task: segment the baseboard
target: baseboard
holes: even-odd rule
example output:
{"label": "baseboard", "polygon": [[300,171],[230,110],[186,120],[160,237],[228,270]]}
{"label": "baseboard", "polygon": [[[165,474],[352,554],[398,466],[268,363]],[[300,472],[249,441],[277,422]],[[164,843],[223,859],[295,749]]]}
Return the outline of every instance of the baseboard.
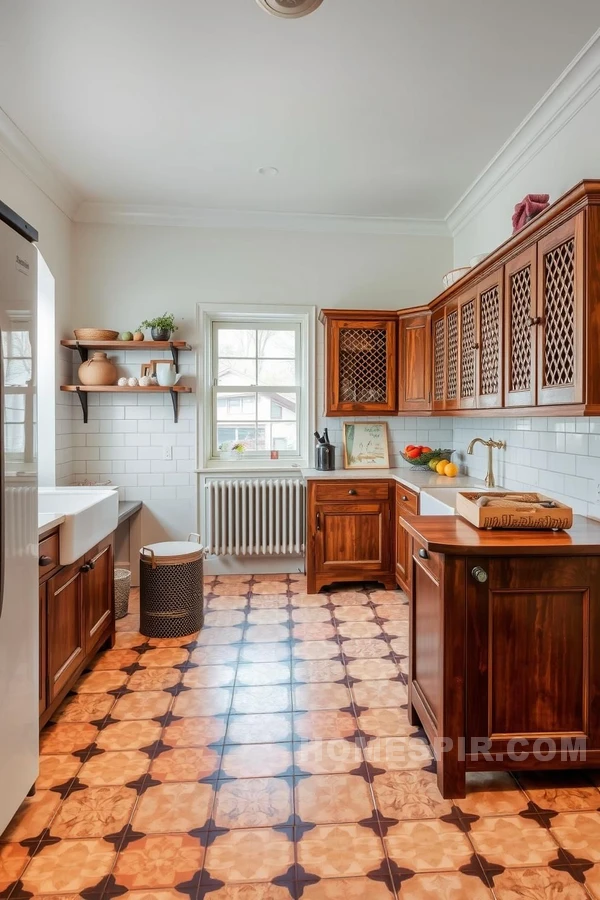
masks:
{"label": "baseboard", "polygon": [[240,557],[232,556],[210,557],[204,562],[204,572],[209,575],[242,574],[246,575],[257,574],[281,574],[294,573],[305,574],[305,561],[303,556],[289,556],[280,557]]}

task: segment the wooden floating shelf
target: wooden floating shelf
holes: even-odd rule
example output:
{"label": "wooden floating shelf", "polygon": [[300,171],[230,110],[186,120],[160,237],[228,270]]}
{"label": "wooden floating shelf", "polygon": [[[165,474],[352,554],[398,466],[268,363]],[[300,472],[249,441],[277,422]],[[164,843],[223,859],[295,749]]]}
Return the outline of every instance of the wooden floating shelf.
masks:
{"label": "wooden floating shelf", "polygon": [[127,350],[142,350],[146,349],[161,350],[169,350],[173,348],[180,350],[192,350],[191,346],[186,341],[125,341],[121,340],[107,341],[81,340],[70,339],[68,340],[61,340],[61,345],[70,349],[77,350],[80,348],[86,349],[103,350],[109,349],[116,350],[126,349]]}
{"label": "wooden floating shelf", "polygon": [[128,386],[121,387],[117,385],[61,385],[60,390],[64,392],[71,392],[77,395],[82,407],[84,424],[88,423],[88,393],[169,393],[173,404],[174,422],[178,422],[179,402],[179,394],[193,392],[191,387],[176,385],[169,387],[155,385],[144,387],[136,386],[132,387]]}

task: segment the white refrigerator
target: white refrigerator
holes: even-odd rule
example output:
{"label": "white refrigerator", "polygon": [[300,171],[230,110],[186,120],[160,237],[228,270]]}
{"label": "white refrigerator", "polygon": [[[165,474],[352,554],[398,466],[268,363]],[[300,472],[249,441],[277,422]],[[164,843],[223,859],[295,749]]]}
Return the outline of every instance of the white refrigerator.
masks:
{"label": "white refrigerator", "polygon": [[0,201],[0,836],[35,782],[38,772],[39,618],[37,500],[36,366],[37,254],[35,230]]}

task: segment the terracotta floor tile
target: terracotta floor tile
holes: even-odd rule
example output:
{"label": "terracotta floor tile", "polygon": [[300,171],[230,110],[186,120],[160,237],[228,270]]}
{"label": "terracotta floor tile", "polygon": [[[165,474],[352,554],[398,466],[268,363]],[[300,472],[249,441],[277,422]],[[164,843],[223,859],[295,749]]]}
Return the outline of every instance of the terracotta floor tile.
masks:
{"label": "terracotta floor tile", "polygon": [[170,668],[157,668],[159,667],[141,670],[133,673],[129,678],[126,685],[128,690],[133,691],[161,691],[174,686],[181,680],[181,673],[178,669]]}
{"label": "terracotta floor tile", "polygon": [[515,814],[527,809],[527,799],[509,773],[503,772],[488,772],[476,773],[467,773],[466,782],[467,797],[454,801],[462,811],[469,814],[484,816],[496,816],[506,814]]}
{"label": "terracotta floor tile", "polygon": [[217,718],[207,717],[193,717],[174,722],[165,728],[162,737],[163,742],[173,748],[200,747],[224,740],[226,729],[226,721]]}
{"label": "terracotta floor tile", "polygon": [[282,609],[288,606],[290,601],[286,595],[278,594],[272,595],[252,595],[250,601],[250,610]]}
{"label": "terracotta floor tile", "polygon": [[220,627],[241,625],[245,623],[245,613],[240,610],[233,610],[213,610],[209,611],[205,614],[204,627]]}
{"label": "terracotta floor tile", "polygon": [[242,593],[237,595],[226,595],[214,596],[207,604],[207,611],[230,610],[245,610],[248,605],[248,600],[246,595]]}
{"label": "terracotta floor tile", "polygon": [[237,830],[219,836],[207,849],[205,867],[213,879],[231,883],[254,881],[267,881],[285,873],[294,862],[294,845],[290,839],[290,835],[268,829]]}
{"label": "terracotta floor tile", "polygon": [[150,720],[143,721],[124,721],[109,725],[97,735],[96,744],[100,749],[111,750],[133,750],[148,746],[160,738],[161,726],[157,723]]}
{"label": "terracotta floor tile", "polygon": [[60,794],[49,791],[38,791],[31,797],[26,798],[21,805],[7,828],[0,837],[3,841],[18,842],[38,836],[43,829],[48,827],[56,812],[60,803]]}
{"label": "terracotta floor tile", "polygon": [[391,771],[374,777],[373,786],[378,808],[384,816],[401,820],[438,818],[451,812],[451,802],[442,798],[437,786],[436,775],[419,770],[417,771]]}
{"label": "terracotta floor tile", "polygon": [[198,646],[210,646],[234,644],[240,642],[244,635],[244,629],[238,626],[236,627],[216,627],[203,629],[198,638]]}
{"label": "terracotta floor tile", "polygon": [[199,666],[184,673],[182,680],[183,684],[191,688],[228,687],[234,683],[236,675],[236,671],[235,666],[227,665],[212,665],[208,666]]}
{"label": "terracotta floor tile", "polygon": [[294,757],[296,766],[305,773],[318,774],[348,773],[360,767],[363,762],[362,748],[353,742],[341,739],[333,740],[304,742],[295,746]]}
{"label": "terracotta floor tile", "polygon": [[338,710],[315,710],[302,713],[294,713],[294,733],[296,738],[300,740],[324,740],[348,737],[354,734],[356,727],[356,720],[352,714]]}
{"label": "terracotta floor tile", "polygon": [[262,714],[232,715],[229,719],[227,731],[226,742],[236,744],[257,744],[289,741],[292,736],[292,716],[288,713],[281,713],[277,714]]}
{"label": "terracotta floor tile", "polygon": [[265,662],[258,664],[242,664],[238,666],[236,677],[236,686],[254,686],[284,684],[289,683],[291,679],[291,668],[290,663],[286,661],[273,663]]}
{"label": "terracotta floor tile", "polygon": [[324,683],[312,683],[294,687],[293,694],[294,710],[345,709],[351,705],[351,699],[349,689],[342,684]]}
{"label": "terracotta floor tile", "polygon": [[257,778],[274,777],[285,774],[292,766],[294,759],[290,743],[275,743],[271,744],[243,745],[226,745],[221,765],[223,776],[237,778]]}
{"label": "terracotta floor tile", "polygon": [[200,632],[197,631],[184,636],[163,638],[146,638],[150,647],[171,648],[178,648],[182,647],[186,648],[190,644],[197,640]]}
{"label": "terracotta floor tile", "polygon": [[249,584],[252,580],[252,575],[236,574],[227,575],[225,574],[221,574],[212,579],[211,583],[214,584]]}
{"label": "terracotta floor tile", "polygon": [[375,638],[382,634],[382,628],[375,622],[355,622],[344,622],[338,625],[338,633],[344,637],[354,639]]}
{"label": "terracotta floor tile", "polygon": [[335,641],[306,641],[294,646],[292,653],[293,657],[298,660],[310,660],[331,659],[340,655],[340,645]]}
{"label": "terracotta floor tile", "polygon": [[303,821],[322,823],[352,823],[370,817],[372,810],[372,802],[368,785],[361,777],[343,774],[317,775],[298,779],[296,785],[296,811]]}
{"label": "terracotta floor tile", "polygon": [[233,691],[229,688],[206,688],[204,689],[194,689],[181,693],[175,698],[172,709],[173,715],[187,717],[210,716],[227,713],[231,705]]}
{"label": "terracotta floor tile", "polygon": [[345,657],[350,659],[357,658],[378,658],[386,656],[390,653],[390,647],[385,641],[373,638],[362,638],[360,639],[351,639],[343,642],[342,649]]}
{"label": "terracotta floor tile", "polygon": [[176,665],[179,665],[187,661],[189,657],[189,652],[181,648],[155,648],[149,650],[144,653],[140,663],[145,668],[155,667],[164,668],[171,668]]}
{"label": "terracotta floor tile", "polygon": [[290,601],[293,606],[299,608],[309,608],[322,607],[327,605],[329,601],[327,594],[307,594],[301,591],[293,594]]}
{"label": "terracotta floor tile", "polygon": [[266,575],[257,574],[253,576],[253,580],[254,584],[266,582],[288,583],[289,578],[288,574],[284,573],[279,573],[275,574],[264,574]]}
{"label": "terracotta floor tile", "polygon": [[209,646],[199,647],[191,652],[190,661],[195,664],[200,666],[211,665],[218,665],[228,663],[236,663],[240,652],[238,647],[234,647],[223,645],[217,645],[215,646]]}
{"label": "terracotta floor tile", "polygon": [[221,888],[209,894],[210,900],[290,900],[290,893],[287,887],[282,887],[266,882],[260,883],[252,883],[228,884]]}
{"label": "terracotta floor tile", "polygon": [[116,622],[116,632],[139,632],[140,622],[140,617],[138,612],[131,614],[124,617]]}
{"label": "terracotta floor tile", "polygon": [[369,600],[369,598],[367,594],[361,591],[349,590],[333,591],[330,596],[330,602],[337,606],[363,606],[367,604]]}
{"label": "terracotta floor tile", "polygon": [[468,837],[454,825],[445,823],[438,819],[402,822],[390,829],[384,841],[389,857],[397,866],[419,872],[448,870],[455,871],[469,863],[473,853]]}
{"label": "terracotta floor tile", "polygon": [[340,622],[370,622],[374,621],[375,615],[373,609],[369,606],[338,606],[335,610],[335,618]]}
{"label": "terracotta floor tile", "polygon": [[405,593],[400,590],[380,590],[369,591],[369,597],[370,601],[376,604],[381,604],[401,606],[408,606],[408,599]]}
{"label": "terracotta floor tile", "polygon": [[350,878],[329,878],[318,883],[304,887],[303,900],[391,900],[392,895],[384,884],[364,877],[352,877]]}
{"label": "terracotta floor tile", "polygon": [[145,833],[167,833],[188,832],[193,829],[202,827],[211,816],[214,794],[212,785],[203,783],[183,782],[181,783],[166,783],[149,787],[140,798],[132,822],[133,830]]}
{"label": "terracotta floor tile", "polygon": [[231,709],[233,714],[275,713],[291,711],[291,688],[286,685],[269,685],[271,686],[247,687],[235,687]]}
{"label": "terracotta floor tile", "polygon": [[590,781],[586,774],[578,771],[570,771],[560,772],[524,772],[519,775],[520,784],[529,798],[542,808],[558,811],[596,809],[600,808],[600,792]]}
{"label": "terracotta floor tile", "polygon": [[4,844],[0,843],[0,892],[4,892],[11,883],[18,881],[29,860],[29,855],[28,848],[16,843]]}
{"label": "terracotta floor tile", "polygon": [[306,623],[293,624],[292,632],[294,639],[302,641],[319,641],[334,638],[336,633],[335,627],[331,623],[323,622],[310,622]]}
{"label": "terracotta floor tile", "polygon": [[306,608],[297,608],[292,611],[292,621],[297,624],[314,623],[324,623],[331,624],[331,614],[328,609],[319,607],[308,607]]}
{"label": "terracotta floor tile", "polygon": [[139,780],[148,770],[150,761],[147,755],[138,750],[108,752],[92,756],[82,767],[78,775],[80,782],[90,787],[113,786],[123,785]]}
{"label": "terracotta floor tile", "polygon": [[409,723],[405,709],[375,708],[361,713],[358,720],[359,727],[364,733],[378,737],[412,735],[417,729]]}
{"label": "terracotta floor tile", "polygon": [[407,689],[404,684],[396,681],[374,680],[372,681],[362,681],[353,685],[352,692],[357,705],[370,708],[382,707],[395,709],[407,703],[408,699]]}
{"label": "terracotta floor tile", "polygon": [[81,762],[79,758],[68,754],[58,754],[56,755],[48,755],[40,757],[39,766],[39,774],[36,784],[36,790],[44,790],[55,786],[64,784],[77,775],[81,767]]}
{"label": "terracotta floor tile", "polygon": [[295,662],[293,668],[294,681],[302,683],[330,682],[336,682],[342,680],[345,675],[345,670],[343,664],[337,660],[318,659],[316,660],[308,660]]}
{"label": "terracotta floor tile", "polygon": [[393,651],[399,656],[408,656],[408,638],[402,637],[390,640],[390,645]]}
{"label": "terracotta floor tile", "polygon": [[[493,900],[492,892],[485,886],[479,878],[456,872],[421,874],[402,882],[402,900],[457,900]],[[534,900],[534,895],[517,893],[509,900]],[[546,899],[547,895],[540,895],[539,900]]]}
{"label": "terracotta floor tile", "polygon": [[247,645],[243,646],[240,652],[240,663],[253,663],[289,661],[291,653],[290,643],[284,642],[278,643],[260,643]]}
{"label": "terracotta floor tile", "polygon": [[378,618],[388,620],[408,620],[409,616],[409,609],[408,604],[400,605],[402,604],[377,603],[376,601],[375,608],[376,614]]}
{"label": "terracotta floor tile", "polygon": [[98,734],[98,727],[88,723],[60,723],[45,728],[40,735],[40,751],[41,755],[71,753],[81,750],[89,746],[95,739]]}
{"label": "terracotta floor tile", "polygon": [[594,811],[580,811],[576,812],[562,813],[551,820],[551,832],[554,837],[563,848],[578,857],[582,857],[596,863],[600,862],[600,812]]}
{"label": "terracotta floor tile", "polygon": [[585,884],[592,897],[596,900],[600,900],[600,864],[595,864],[592,869],[588,869],[585,873]]}
{"label": "terracotta floor tile", "polygon": [[535,821],[517,816],[482,818],[472,823],[470,837],[476,851],[490,863],[506,867],[517,867],[546,865],[557,857],[557,846],[550,832]]}
{"label": "terracotta floor tile", "polygon": [[127,673],[119,671],[93,671],[82,675],[72,690],[78,693],[102,693],[122,687],[127,681]]}
{"label": "terracotta floor tile", "polygon": [[249,584],[241,581],[230,581],[232,582],[220,583],[220,582],[212,586],[211,593],[219,597],[245,597],[249,591]]}
{"label": "terracotta floor tile", "polygon": [[71,793],[62,803],[52,823],[51,830],[52,835],[65,839],[81,839],[98,838],[118,832],[128,823],[137,797],[136,791],[125,787],[105,786],[107,787],[93,787]]}
{"label": "terracotta floor tile", "polygon": [[150,835],[132,843],[118,856],[114,872],[117,883],[131,889],[149,889],[153,891],[162,888],[169,888],[181,883],[189,881],[201,867],[204,856],[204,850],[198,840],[185,834]]}
{"label": "terracotta floor tile", "polygon": [[77,694],[73,696],[68,696],[52,717],[52,721],[65,723],[70,722],[94,722],[104,718],[114,705],[115,699],[112,695],[99,693],[91,694]]}
{"label": "terracotta floor tile", "polygon": [[138,661],[140,654],[131,649],[111,649],[100,653],[93,661],[91,667],[93,671],[116,670],[122,669]]}
{"label": "terracotta floor tile", "polygon": [[252,595],[279,594],[286,594],[288,589],[286,582],[270,579],[272,580],[262,580],[258,581],[252,585]]}
{"label": "terracotta floor tile", "polygon": [[223,782],[219,785],[215,801],[214,818],[216,826],[220,828],[240,828],[269,827],[285,824],[293,813],[292,788],[285,778],[247,778]]}
{"label": "terracotta floor tile", "polygon": [[164,782],[187,782],[196,781],[209,776],[217,771],[220,763],[220,752],[209,747],[187,747],[189,748],[172,749],[158,755],[151,764],[150,769],[151,778]]}
{"label": "terracotta floor tile", "polygon": [[387,680],[394,678],[398,675],[399,669],[392,660],[374,658],[376,659],[358,659],[346,664],[348,673],[353,679],[357,679],[362,681]]}
{"label": "terracotta floor tile", "polygon": [[94,886],[111,871],[116,856],[113,846],[101,839],[88,840],[63,840],[58,843],[47,845],[32,859],[23,876],[23,886],[25,890],[35,895],[79,893],[83,890]]}
{"label": "terracotta floor tile", "polygon": [[263,643],[287,641],[290,636],[289,628],[284,625],[252,625],[248,627],[245,636],[245,641],[252,643]]}
{"label": "terracotta floor tile", "polygon": [[298,862],[306,871],[325,879],[338,877],[361,876],[378,869],[385,858],[381,840],[373,831],[356,824],[335,824],[318,826],[304,834],[297,847]]}
{"label": "terracotta floor tile", "polygon": [[365,757],[374,767],[391,771],[416,770],[428,766],[431,762],[433,754],[427,742],[420,737],[408,736],[396,736],[390,737],[376,738],[368,743],[365,748]]}
{"label": "terracotta floor tile", "polygon": [[389,637],[408,637],[409,630],[409,625],[408,620],[387,620],[383,626],[383,630]]}
{"label": "terracotta floor tile", "polygon": [[248,615],[248,624],[253,625],[264,625],[289,624],[289,612],[284,608],[267,608],[265,609],[256,609],[251,611]]}
{"label": "terracotta floor tile", "polygon": [[137,720],[150,719],[164,715],[167,711],[172,699],[171,695],[162,691],[139,691],[124,696],[118,699],[111,713],[111,718],[122,720]]}
{"label": "terracotta floor tile", "polygon": [[582,886],[575,881],[571,875],[564,871],[558,871],[548,868],[527,867],[523,869],[509,869],[494,878],[494,894],[497,900],[520,900],[525,897],[529,900],[555,900],[587,900],[588,895]]}

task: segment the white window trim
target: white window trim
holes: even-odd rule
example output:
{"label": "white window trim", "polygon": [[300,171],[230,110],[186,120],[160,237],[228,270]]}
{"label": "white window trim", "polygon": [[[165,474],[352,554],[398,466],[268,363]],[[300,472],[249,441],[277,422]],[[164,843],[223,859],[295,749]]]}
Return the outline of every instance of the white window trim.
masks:
{"label": "white window trim", "polygon": [[[263,469],[270,471],[308,466],[315,424],[316,393],[315,382],[315,338],[316,306],[262,306],[257,309],[256,305],[240,304],[229,305],[225,311],[221,303],[197,304],[197,322],[199,339],[197,350],[198,402],[202,405],[197,418],[198,424],[199,471],[255,471]],[[300,383],[303,388],[299,416],[301,438],[297,456],[288,456],[276,460],[254,457],[231,461],[213,457],[212,443],[213,411],[212,358],[213,348],[212,335],[214,322],[246,322],[250,320],[265,323],[266,328],[275,316],[278,322],[289,321],[300,325],[301,358],[300,363]]]}

